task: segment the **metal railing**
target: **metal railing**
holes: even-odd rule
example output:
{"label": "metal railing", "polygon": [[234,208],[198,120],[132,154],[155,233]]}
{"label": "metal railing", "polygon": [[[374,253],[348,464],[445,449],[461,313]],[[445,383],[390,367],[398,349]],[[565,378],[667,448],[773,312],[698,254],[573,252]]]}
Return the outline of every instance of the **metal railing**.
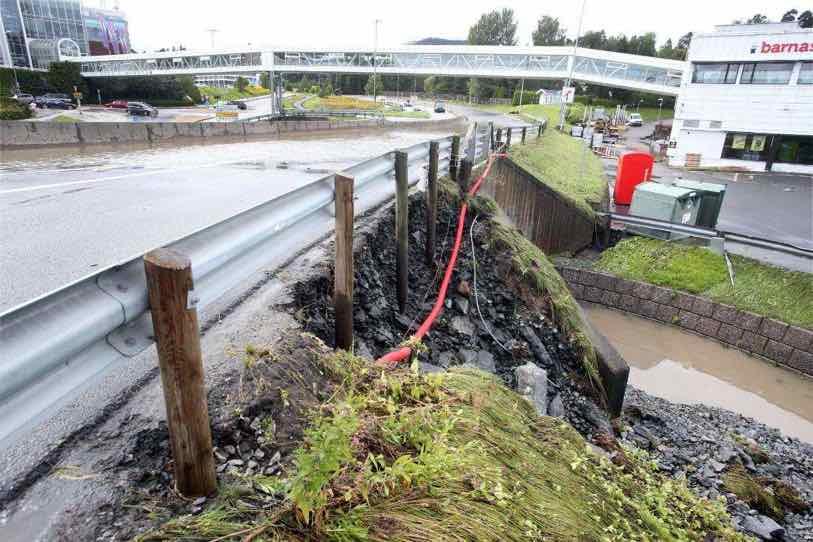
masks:
{"label": "metal railing", "polygon": [[[142,254],[135,258],[101,271],[0,315],[0,441],[74,390],[115,362],[125,362],[154,344]],[[171,243],[167,247],[186,254],[192,262],[196,307],[205,308],[260,270],[280,265],[304,247],[330,232],[333,227],[334,181],[330,175]],[[356,209],[359,214],[389,199],[395,192],[394,151],[343,170],[355,178]],[[414,185],[424,178],[428,164],[430,141],[407,147],[409,184]],[[439,140],[440,155],[439,168],[448,171],[451,161],[452,136]]]}

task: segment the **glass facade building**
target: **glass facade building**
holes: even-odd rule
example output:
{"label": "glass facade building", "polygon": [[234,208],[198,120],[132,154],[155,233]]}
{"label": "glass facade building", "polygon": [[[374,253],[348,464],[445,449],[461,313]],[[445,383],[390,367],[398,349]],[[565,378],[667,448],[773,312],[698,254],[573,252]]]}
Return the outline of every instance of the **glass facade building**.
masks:
{"label": "glass facade building", "polygon": [[129,53],[130,49],[128,25],[124,14],[116,10],[83,8],[81,0],[0,0],[0,60],[2,64],[24,68],[46,69],[60,54],[97,55]]}
{"label": "glass facade building", "polygon": [[104,55],[127,54],[131,51],[128,23],[123,13],[116,10],[111,10],[95,8],[84,8],[83,13],[86,36],[90,54],[95,56]]}
{"label": "glass facade building", "polygon": [[0,45],[3,49],[3,62],[13,66],[22,67],[26,68],[31,66],[30,60],[27,47],[23,21],[18,0],[0,0],[0,22],[2,26],[2,30],[4,43]]}

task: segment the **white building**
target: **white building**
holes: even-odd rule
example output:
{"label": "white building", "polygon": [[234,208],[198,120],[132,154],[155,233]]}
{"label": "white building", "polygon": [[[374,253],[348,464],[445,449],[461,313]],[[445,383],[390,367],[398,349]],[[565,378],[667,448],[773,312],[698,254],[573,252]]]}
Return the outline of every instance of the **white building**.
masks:
{"label": "white building", "polygon": [[714,33],[694,35],[689,52],[691,68],[685,71],[675,111],[675,117],[668,155],[670,166],[738,168],[754,171],[813,173],[813,29],[802,29],[795,23],[719,26]]}

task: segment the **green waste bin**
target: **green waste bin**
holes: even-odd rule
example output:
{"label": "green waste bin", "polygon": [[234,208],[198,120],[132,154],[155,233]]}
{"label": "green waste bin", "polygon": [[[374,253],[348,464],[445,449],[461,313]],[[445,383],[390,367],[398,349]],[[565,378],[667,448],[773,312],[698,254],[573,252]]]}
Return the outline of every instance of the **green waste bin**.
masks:
{"label": "green waste bin", "polygon": [[696,191],[701,196],[700,207],[698,212],[697,223],[698,226],[715,229],[722,206],[726,190],[726,185],[714,183],[710,183],[681,179],[674,182],[674,186],[688,189]]}
{"label": "green waste bin", "polygon": [[[696,191],[685,188],[664,185],[653,182],[647,182],[638,185],[635,190],[629,213],[632,216],[652,219],[690,226],[696,225],[697,213],[699,208],[700,196]],[[686,237],[685,235],[659,229],[640,226],[628,226],[627,231],[650,237],[667,240]]]}

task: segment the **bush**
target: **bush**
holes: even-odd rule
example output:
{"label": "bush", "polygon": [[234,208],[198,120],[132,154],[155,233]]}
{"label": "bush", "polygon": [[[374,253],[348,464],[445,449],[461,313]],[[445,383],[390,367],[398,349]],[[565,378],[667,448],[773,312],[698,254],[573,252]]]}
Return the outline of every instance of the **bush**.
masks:
{"label": "bush", "polygon": [[568,123],[573,124],[581,123],[584,119],[585,112],[586,106],[580,103],[573,103],[569,108],[568,114],[566,120]]}
{"label": "bush", "polygon": [[515,106],[523,105],[534,104],[538,103],[538,98],[536,92],[530,91],[524,91],[524,93],[518,90],[513,93],[512,105]]}
{"label": "bush", "polygon": [[30,118],[33,114],[29,107],[20,104],[11,98],[5,97],[0,97],[0,120],[6,121],[23,120]]}
{"label": "bush", "polygon": [[322,87],[319,92],[319,96],[323,98],[326,97],[334,95],[334,91],[333,87],[329,82],[328,84]]}

